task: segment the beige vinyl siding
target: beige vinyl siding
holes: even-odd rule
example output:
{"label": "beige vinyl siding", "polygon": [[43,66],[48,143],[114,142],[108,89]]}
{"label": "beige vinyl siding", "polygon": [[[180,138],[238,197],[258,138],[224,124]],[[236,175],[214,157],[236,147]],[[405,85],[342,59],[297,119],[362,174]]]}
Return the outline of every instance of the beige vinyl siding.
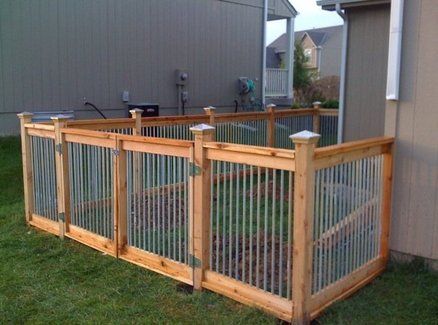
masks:
{"label": "beige vinyl siding", "polygon": [[391,248],[401,252],[433,259],[438,259],[438,111],[437,107],[438,99],[438,66],[437,62],[438,54],[438,7],[435,0],[424,0],[420,1],[405,1],[405,9],[401,80],[401,97],[397,106],[388,101],[386,119],[386,134],[395,135],[397,139],[395,163],[392,233],[391,237]]}
{"label": "beige vinyl siding", "polygon": [[[180,68],[188,69],[189,74],[188,88],[189,94],[188,113],[198,113],[204,106],[213,105],[223,109],[232,108],[237,94],[237,79],[243,75],[256,80],[257,96],[261,95],[262,26],[263,0],[252,1],[253,5],[247,5],[244,0],[223,1],[215,0],[56,0],[25,1],[21,0],[1,0],[0,5],[0,134],[18,133],[18,123],[15,114],[22,111],[74,109],[78,118],[98,118],[97,113],[83,106],[83,97],[105,110],[107,116],[123,116],[127,111],[121,100],[121,92],[129,89],[132,102],[146,101],[160,103],[162,115],[175,114],[177,103],[174,70]],[[271,2],[274,9],[282,7],[276,1]]]}
{"label": "beige vinyl siding", "polygon": [[380,136],[384,134],[386,82],[389,30],[389,5],[382,5],[348,9],[347,13],[349,17],[349,27],[346,88],[344,128],[344,140],[349,141],[363,139],[370,137]]}

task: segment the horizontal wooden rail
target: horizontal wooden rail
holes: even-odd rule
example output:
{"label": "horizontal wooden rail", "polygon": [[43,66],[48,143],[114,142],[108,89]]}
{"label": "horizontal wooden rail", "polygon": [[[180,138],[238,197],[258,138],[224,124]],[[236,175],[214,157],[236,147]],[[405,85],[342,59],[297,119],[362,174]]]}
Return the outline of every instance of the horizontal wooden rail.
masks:
{"label": "horizontal wooden rail", "polygon": [[192,285],[193,283],[191,276],[192,271],[191,267],[185,264],[174,261],[156,254],[151,253],[131,246],[125,246],[120,255],[119,254],[119,258],[151,270],[187,284]]}
{"label": "horizontal wooden rail", "polygon": [[216,292],[240,302],[250,306],[258,307],[269,313],[274,315],[279,318],[290,322],[293,311],[293,304],[291,300],[285,299],[249,285],[212,271],[207,270],[205,273],[205,279],[202,283],[203,287],[212,291]]}
{"label": "horizontal wooden rail", "polygon": [[215,160],[245,164],[261,167],[294,171],[295,165],[295,153],[291,150],[270,148],[230,144],[226,143],[209,142],[204,144],[204,148],[207,149],[207,158],[211,160]]}
{"label": "horizontal wooden rail", "polygon": [[394,142],[394,138],[390,137],[379,137],[370,139],[362,140],[316,149],[314,156],[316,169],[328,168],[336,165],[382,154],[388,153],[391,149],[391,147]]}
{"label": "horizontal wooden rail", "polygon": [[183,145],[171,144],[167,143],[163,144],[159,143],[143,141],[127,140],[122,140],[122,149],[124,150],[137,152],[154,154],[171,156],[187,158],[190,158],[192,145],[187,146]]}
{"label": "horizontal wooden rail", "polygon": [[55,129],[54,125],[52,124],[33,123],[32,123],[28,123],[24,125],[26,129],[35,129],[39,130],[54,131]]}
{"label": "horizontal wooden rail", "polygon": [[30,128],[32,129],[27,129],[27,134],[30,136],[34,136],[44,138],[55,139],[55,132],[42,129]]}
{"label": "horizontal wooden rail", "polygon": [[64,128],[60,130],[64,136],[65,142],[77,143],[96,146],[100,147],[111,148],[116,148],[116,134],[94,131],[90,130],[72,129]]}

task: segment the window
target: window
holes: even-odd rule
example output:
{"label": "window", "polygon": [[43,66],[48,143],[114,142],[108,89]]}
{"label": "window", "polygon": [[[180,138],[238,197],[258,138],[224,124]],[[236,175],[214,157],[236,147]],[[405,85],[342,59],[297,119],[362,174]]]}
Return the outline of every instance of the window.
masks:
{"label": "window", "polygon": [[304,55],[307,60],[310,61],[312,56],[312,49],[305,49],[304,51]]}

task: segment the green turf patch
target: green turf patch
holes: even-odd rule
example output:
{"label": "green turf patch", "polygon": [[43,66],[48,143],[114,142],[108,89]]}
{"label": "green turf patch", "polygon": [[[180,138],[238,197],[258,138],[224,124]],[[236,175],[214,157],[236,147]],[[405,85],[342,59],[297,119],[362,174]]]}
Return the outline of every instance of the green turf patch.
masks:
{"label": "green turf patch", "polygon": [[[177,282],[123,261],[117,260],[68,239],[63,241],[54,236],[27,227],[24,221],[22,178],[19,138],[0,138],[0,323],[192,323],[249,324],[275,324],[277,320],[256,310],[210,292],[197,292],[190,294],[180,289]],[[425,270],[421,264],[415,263],[407,266],[391,266],[388,271],[353,297],[330,308],[317,322],[323,324],[438,324],[438,276]]]}

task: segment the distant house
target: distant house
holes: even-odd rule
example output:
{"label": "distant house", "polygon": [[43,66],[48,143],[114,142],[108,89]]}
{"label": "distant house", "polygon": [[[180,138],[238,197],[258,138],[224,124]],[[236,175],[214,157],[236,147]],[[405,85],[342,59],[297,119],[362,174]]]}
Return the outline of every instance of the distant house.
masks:
{"label": "distant house", "polygon": [[[303,46],[305,54],[308,57],[307,68],[315,72],[316,77],[339,76],[341,63],[342,37],[342,33],[343,25],[331,27],[307,30],[295,32],[295,42],[299,42]],[[280,68],[283,66],[284,54],[286,51],[286,34],[283,34],[267,47],[267,61],[272,65],[268,68]]]}
{"label": "distant house", "polygon": [[327,10],[343,9],[344,18],[348,21],[345,76],[341,77],[345,84],[345,96],[341,96],[339,134],[344,142],[385,135],[396,137],[396,142],[393,177],[394,184],[390,241],[390,246],[395,256],[420,256],[430,260],[438,269],[438,90],[438,64],[436,59],[438,55],[438,5],[436,0],[319,0],[318,4]]}

